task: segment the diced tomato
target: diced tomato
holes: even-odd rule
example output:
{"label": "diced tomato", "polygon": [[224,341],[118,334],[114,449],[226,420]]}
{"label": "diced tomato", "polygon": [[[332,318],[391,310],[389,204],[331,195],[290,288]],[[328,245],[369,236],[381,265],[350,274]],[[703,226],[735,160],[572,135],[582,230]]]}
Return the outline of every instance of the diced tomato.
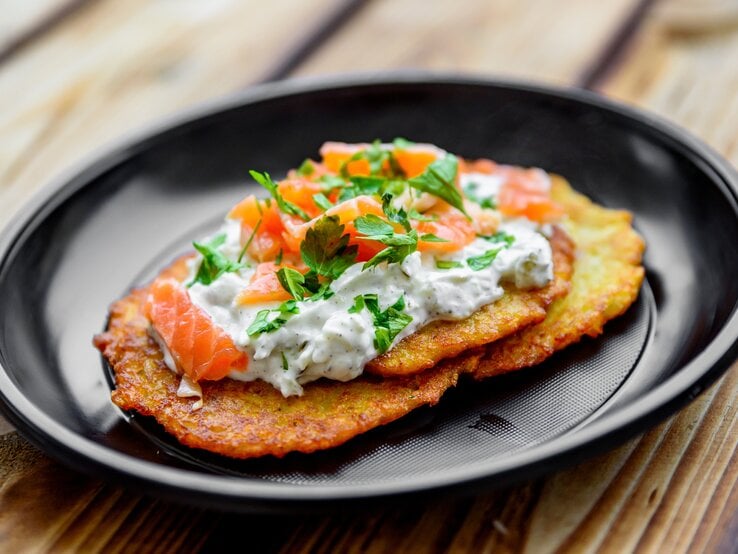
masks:
{"label": "diced tomato", "polygon": [[200,308],[192,303],[187,291],[180,282],[170,278],[160,277],[150,286],[145,312],[162,341],[164,342],[179,368],[193,381],[221,379],[234,370],[244,371],[249,364],[246,354],[237,349],[233,341],[225,331],[214,324],[211,318]]}

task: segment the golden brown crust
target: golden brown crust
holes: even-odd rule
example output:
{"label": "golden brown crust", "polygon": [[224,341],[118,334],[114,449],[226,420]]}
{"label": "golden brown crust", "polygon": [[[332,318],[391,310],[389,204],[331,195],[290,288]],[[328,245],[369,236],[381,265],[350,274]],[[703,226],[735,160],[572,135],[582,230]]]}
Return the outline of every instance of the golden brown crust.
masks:
{"label": "golden brown crust", "polygon": [[520,290],[513,287],[506,287],[505,294],[501,299],[484,307],[466,319],[459,321],[439,321],[433,322],[402,340],[388,352],[368,362],[366,369],[373,374],[385,376],[414,374],[434,366],[441,360],[456,356],[466,351],[498,340],[530,325],[543,321],[546,315],[546,308],[553,300],[566,294],[568,290],[568,283],[571,278],[574,255],[574,244],[562,229],[555,228],[551,240],[555,271],[554,280],[544,288],[531,290]]}
{"label": "golden brown crust", "polygon": [[194,399],[177,397],[179,378],[164,365],[160,349],[147,333],[148,322],[141,312],[147,289],[140,289],[112,305],[109,330],[95,338],[95,344],[114,367],[116,387],[112,394],[113,402],[123,409],[155,417],[160,424],[183,444],[235,458],[249,458],[270,454],[280,457],[291,451],[311,452],[336,446],[365,431],[390,422],[425,404],[435,404],[446,390],[456,384],[459,373],[473,369],[474,356],[462,362],[444,363],[417,376],[387,379],[365,376],[347,383],[323,380],[307,385],[303,396],[285,398],[270,384],[260,381],[246,383],[228,379],[201,383],[204,403],[202,409],[193,409]]}
{"label": "golden brown crust", "polygon": [[[553,284],[538,292],[516,293],[494,306],[501,314],[491,315],[492,307],[459,327],[439,325],[424,331],[394,354],[393,368],[426,367],[461,351],[451,343],[468,348],[522,322],[544,320],[502,340],[466,352],[414,375],[391,377],[366,375],[347,383],[322,380],[306,385],[304,396],[285,398],[272,386],[260,381],[246,383],[227,379],[202,383],[204,404],[200,410],[193,409],[196,399],[176,397],[179,380],[163,363],[161,351],[148,334],[148,322],[142,313],[147,289],[138,289],[112,306],[108,330],[94,340],[114,369],[116,386],[111,399],[122,408],[153,417],[184,445],[236,458],[248,458],[269,455],[282,456],[291,451],[311,452],[336,446],[361,433],[394,420],[423,405],[437,403],[444,392],[455,385],[460,374],[471,373],[478,379],[540,362],[551,353],[586,336],[600,333],[605,322],[623,312],[635,299],[644,274],[640,262],[644,243],[630,227],[630,214],[598,207],[570,189],[562,179],[555,179],[554,196],[567,210],[566,231],[578,246],[570,293],[565,297],[572,271],[571,243],[564,232],[554,234],[557,277]],[[164,270],[181,279],[185,270],[183,259]],[[547,316],[544,307],[552,301]]]}
{"label": "golden brown crust", "polygon": [[577,246],[577,254],[569,294],[553,302],[544,321],[488,346],[478,368],[474,373],[475,378],[480,379],[538,364],[555,352],[579,340],[584,336],[598,336],[606,322],[623,313],[636,299],[644,276],[644,269],[641,264],[645,245],[643,240],[632,227],[632,215],[626,211],[603,208],[573,190],[563,178],[554,175],[552,195],[564,208],[568,218],[562,223]]}

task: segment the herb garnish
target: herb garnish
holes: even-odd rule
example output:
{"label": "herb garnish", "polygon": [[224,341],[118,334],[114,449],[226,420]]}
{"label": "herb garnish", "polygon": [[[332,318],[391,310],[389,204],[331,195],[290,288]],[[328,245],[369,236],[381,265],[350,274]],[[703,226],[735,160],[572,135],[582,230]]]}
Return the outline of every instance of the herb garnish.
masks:
{"label": "herb garnish", "polygon": [[476,182],[469,182],[463,189],[467,198],[484,208],[491,209],[496,209],[497,207],[496,201],[494,196],[484,197],[480,197],[477,193],[479,186]]}
{"label": "herb garnish", "polygon": [[297,170],[297,174],[301,176],[309,176],[313,174],[315,170],[314,165],[310,159],[305,159],[302,163]]}
{"label": "herb garnish", "polygon": [[312,197],[315,204],[321,209],[325,211],[329,209],[335,205],[322,193],[315,193]]}
{"label": "herb garnish", "polygon": [[463,267],[463,265],[461,262],[452,260],[436,260],[435,264],[437,269],[449,269]]}
{"label": "herb garnish", "polygon": [[247,266],[239,261],[234,261],[229,259],[217,249],[223,245],[226,239],[226,234],[219,234],[206,244],[193,242],[193,246],[202,256],[202,260],[195,276],[191,282],[186,285],[190,287],[196,283],[201,283],[204,285],[209,285],[225,273],[237,271]]}
{"label": "herb garnish", "polygon": [[499,231],[491,235],[477,235],[478,237],[490,242],[495,243],[504,243],[507,247],[511,246],[516,241],[515,236],[504,231]]}
{"label": "herb garnish", "polygon": [[422,174],[409,180],[410,186],[418,190],[432,194],[439,197],[469,217],[464,208],[462,197],[455,185],[455,181],[458,169],[458,159],[453,154],[447,154],[442,158],[436,160],[430,164]]}
{"label": "herb garnish", "polygon": [[505,244],[498,247],[487,251],[481,255],[468,258],[467,263],[473,271],[479,271],[488,267],[492,264],[499,252],[506,248]]}
{"label": "herb garnish", "polygon": [[353,306],[347,310],[351,313],[357,313],[366,308],[372,316],[375,329],[375,336],[374,345],[379,354],[385,353],[391,346],[394,339],[413,319],[412,316],[402,312],[405,308],[405,302],[404,295],[399,297],[396,302],[383,311],[380,308],[377,294],[363,294],[355,297]]}
{"label": "herb garnish", "polygon": [[406,233],[395,233],[395,228],[388,222],[373,214],[368,215],[357,218],[354,223],[357,230],[367,239],[374,240],[386,245],[386,247],[365,263],[362,269],[367,269],[385,261],[389,263],[400,263],[417,249],[418,236],[417,231],[413,229]]}
{"label": "herb garnish", "polygon": [[[277,309],[270,309],[260,310],[257,314],[255,319],[246,331],[249,336],[255,336],[264,333],[269,333],[275,331],[284,325],[292,315],[299,313],[299,309],[295,300],[289,300],[284,302]],[[269,317],[276,313],[276,317]]]}
{"label": "herb garnish", "polygon": [[312,219],[307,213],[298,206],[293,203],[286,201],[279,192],[278,186],[271,178],[269,174],[265,172],[261,173],[253,170],[248,171],[254,180],[265,188],[275,200],[280,210],[285,213],[299,217],[305,221]]}
{"label": "herb garnish", "polygon": [[335,280],[349,267],[355,263],[358,250],[358,245],[348,245],[350,237],[344,233],[345,226],[341,224],[338,216],[322,216],[307,232],[305,238],[300,246],[301,257],[310,270],[318,276],[322,276],[330,280]]}

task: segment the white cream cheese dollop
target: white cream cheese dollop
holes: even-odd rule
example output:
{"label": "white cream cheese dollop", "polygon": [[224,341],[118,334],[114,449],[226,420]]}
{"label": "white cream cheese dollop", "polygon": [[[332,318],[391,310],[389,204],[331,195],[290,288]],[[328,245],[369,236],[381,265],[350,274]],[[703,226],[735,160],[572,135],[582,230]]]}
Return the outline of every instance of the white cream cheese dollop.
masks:
{"label": "white cream cheese dollop", "polygon": [[[254,306],[239,306],[234,299],[248,284],[257,263],[247,260],[251,266],[237,272],[226,273],[209,285],[195,284],[188,289],[191,299],[233,338],[235,344],[249,355],[249,365],[247,371],[230,373],[229,378],[246,381],[261,379],[273,385],[285,396],[302,394],[302,385],[322,377],[346,382],[359,376],[367,362],[378,355],[374,342],[375,331],[372,317],[366,308],[354,314],[349,312],[357,295],[377,294],[381,310],[386,309],[404,295],[406,313],[413,319],[394,340],[393,345],[429,322],[438,319],[457,320],[466,318],[483,306],[501,298],[503,291],[501,281],[511,282],[520,288],[543,287],[554,277],[551,248],[545,237],[528,221],[510,221],[499,229],[515,237],[514,243],[500,251],[488,267],[475,272],[465,261],[469,258],[482,255],[499,245],[479,237],[461,250],[445,256],[436,256],[416,251],[399,264],[383,264],[364,270],[361,263],[353,265],[331,284],[332,297],[324,300],[298,302],[299,313],[292,315],[284,325],[272,332],[249,336],[246,331],[260,310],[279,307],[279,302]],[[226,234],[226,241],[219,249],[234,260],[241,250],[239,221],[227,220],[220,232]],[[459,262],[460,267],[441,269],[436,267],[436,259]],[[200,260],[194,259],[191,265],[191,279]]]}

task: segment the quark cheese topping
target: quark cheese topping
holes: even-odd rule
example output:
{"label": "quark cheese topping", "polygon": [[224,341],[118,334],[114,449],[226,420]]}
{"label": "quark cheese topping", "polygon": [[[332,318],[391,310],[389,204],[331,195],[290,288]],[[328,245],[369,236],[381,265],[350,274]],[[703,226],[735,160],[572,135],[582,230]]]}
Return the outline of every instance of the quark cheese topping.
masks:
{"label": "quark cheese topping", "polygon": [[[406,314],[413,319],[395,338],[392,345],[435,319],[460,320],[503,296],[501,281],[511,282],[520,288],[543,287],[553,278],[552,252],[548,241],[529,221],[514,221],[502,224],[500,230],[515,238],[510,245],[502,248],[488,267],[477,271],[468,266],[467,259],[485,254],[496,245],[480,237],[459,251],[442,256],[415,251],[399,264],[382,264],[363,270],[361,262],[351,266],[329,286],[334,294],[328,299],[299,301],[299,313],[291,316],[285,324],[273,332],[250,336],[246,331],[261,310],[278,307],[279,302],[253,306],[237,304],[234,300],[239,291],[245,288],[254,272],[255,261],[251,260],[248,267],[237,272],[225,273],[209,285],[197,283],[188,289],[191,299],[231,336],[235,344],[249,355],[250,362],[246,372],[231,372],[230,378],[247,381],[261,379],[271,383],[286,396],[302,394],[302,385],[322,377],[346,382],[359,376],[367,362],[378,355],[374,342],[374,324],[369,311],[348,312],[358,295],[377,294],[382,311],[404,296]],[[228,220],[221,231],[227,238],[220,251],[235,258],[240,250],[238,221]],[[438,262],[457,262],[458,267],[438,269]],[[192,264],[191,279],[197,267],[196,261]]]}

